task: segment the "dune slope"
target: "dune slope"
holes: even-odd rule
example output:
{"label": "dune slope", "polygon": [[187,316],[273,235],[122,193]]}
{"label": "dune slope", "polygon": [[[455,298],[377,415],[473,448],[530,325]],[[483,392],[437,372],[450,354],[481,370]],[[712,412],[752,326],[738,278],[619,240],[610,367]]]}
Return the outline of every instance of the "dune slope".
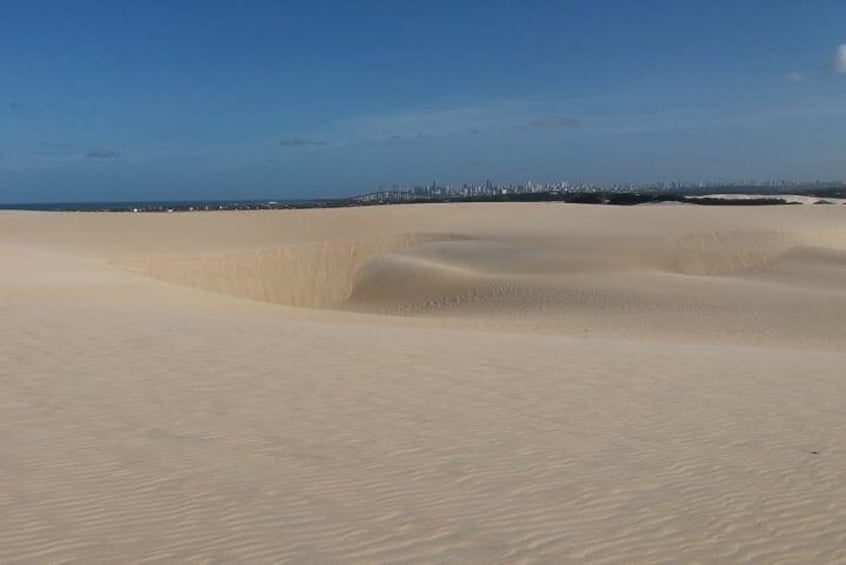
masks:
{"label": "dune slope", "polygon": [[816,563],[846,561],[846,454],[841,437],[846,427],[846,211],[838,207],[725,208],[671,207],[610,208],[546,204],[417,206],[292,212],[151,215],[0,213],[0,561],[5,563],[102,562],[431,563],[591,562]]}

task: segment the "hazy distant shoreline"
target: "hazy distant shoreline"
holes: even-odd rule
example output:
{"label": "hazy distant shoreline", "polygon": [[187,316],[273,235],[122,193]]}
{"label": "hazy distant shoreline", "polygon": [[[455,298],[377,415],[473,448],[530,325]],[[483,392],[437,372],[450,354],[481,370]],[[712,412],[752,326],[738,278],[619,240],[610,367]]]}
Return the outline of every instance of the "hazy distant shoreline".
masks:
{"label": "hazy distant shoreline", "polygon": [[606,205],[630,205],[668,203],[682,203],[708,206],[721,205],[746,206],[806,204],[840,204],[846,202],[846,188],[834,188],[783,193],[738,191],[734,192],[728,188],[719,193],[700,191],[677,192],[631,191],[584,191],[568,192],[554,191],[503,193],[469,196],[458,194],[432,195],[409,192],[387,193],[374,193],[346,198],[309,199],[179,200],[30,203],[0,203],[0,210],[58,211],[84,212],[166,212],[334,208],[402,204],[441,203],[530,202],[555,202]]}

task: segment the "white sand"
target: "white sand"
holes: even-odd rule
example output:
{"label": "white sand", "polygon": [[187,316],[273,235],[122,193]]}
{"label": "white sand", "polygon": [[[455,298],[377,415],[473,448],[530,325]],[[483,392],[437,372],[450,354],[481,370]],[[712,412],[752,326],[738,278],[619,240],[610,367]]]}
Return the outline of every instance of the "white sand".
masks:
{"label": "white sand", "polygon": [[846,206],[746,207],[598,207],[552,204],[406,206],[333,210],[167,214],[162,215],[0,212],[0,563],[109,562],[473,563],[846,562]]}

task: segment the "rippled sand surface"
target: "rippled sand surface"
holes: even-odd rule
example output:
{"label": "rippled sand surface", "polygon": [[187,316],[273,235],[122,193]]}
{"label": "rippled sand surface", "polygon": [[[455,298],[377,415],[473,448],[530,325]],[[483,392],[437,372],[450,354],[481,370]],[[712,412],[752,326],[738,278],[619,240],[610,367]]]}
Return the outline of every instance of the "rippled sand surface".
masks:
{"label": "rippled sand surface", "polygon": [[552,204],[453,205],[449,204],[327,210],[169,214],[0,213],[0,563],[250,562],[263,563],[672,563],[835,563],[846,557],[846,206],[732,207],[598,207]]}

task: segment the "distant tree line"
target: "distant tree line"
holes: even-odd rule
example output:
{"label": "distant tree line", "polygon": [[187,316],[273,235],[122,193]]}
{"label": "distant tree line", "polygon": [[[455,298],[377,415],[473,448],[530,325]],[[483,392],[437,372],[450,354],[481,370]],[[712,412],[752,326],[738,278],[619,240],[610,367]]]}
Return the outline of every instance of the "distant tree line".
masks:
{"label": "distant tree line", "polygon": [[[771,197],[765,197],[742,199],[733,199],[713,197],[691,197],[679,194],[661,193],[613,192],[582,192],[572,193],[550,192],[539,192],[535,193],[512,193],[472,196],[455,196],[433,197],[405,200],[396,203],[410,204],[425,203],[472,203],[495,202],[561,202],[565,203],[627,206],[652,203],[675,202],[709,206],[750,206],[795,204],[784,199]],[[383,201],[372,204],[390,204],[395,202]]]}

